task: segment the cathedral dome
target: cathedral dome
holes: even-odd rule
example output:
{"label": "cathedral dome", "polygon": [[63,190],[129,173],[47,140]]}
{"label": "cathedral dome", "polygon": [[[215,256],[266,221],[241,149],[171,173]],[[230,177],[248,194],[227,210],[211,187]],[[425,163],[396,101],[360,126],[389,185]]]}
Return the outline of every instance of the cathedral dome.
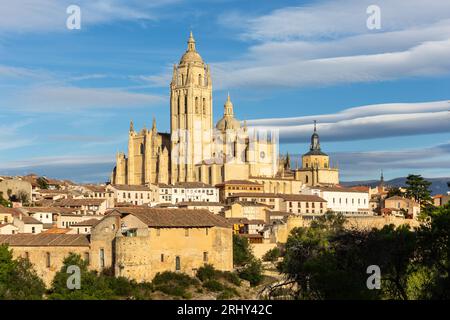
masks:
{"label": "cathedral dome", "polygon": [[218,121],[216,125],[216,129],[223,131],[229,129],[236,130],[236,131],[240,129],[241,125],[240,126],[240,121],[235,118],[234,119],[233,106],[230,97],[229,93],[225,104],[224,105],[224,114],[222,118]]}
{"label": "cathedral dome", "polygon": [[181,58],[180,63],[181,64],[186,64],[192,62],[203,63],[203,60],[200,55],[196,50],[195,45],[195,40],[191,31],[190,36],[188,42],[188,47],[186,51]]}
{"label": "cathedral dome", "polygon": [[239,130],[241,126],[240,123],[241,122],[233,117],[231,117],[224,116],[217,122],[216,127],[217,129],[222,131],[228,129]]}

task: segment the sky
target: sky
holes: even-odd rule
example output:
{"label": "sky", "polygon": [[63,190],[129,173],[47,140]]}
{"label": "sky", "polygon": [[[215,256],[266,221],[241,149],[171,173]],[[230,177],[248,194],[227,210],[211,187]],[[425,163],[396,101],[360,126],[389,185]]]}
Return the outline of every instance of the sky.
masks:
{"label": "sky", "polygon": [[[189,32],[193,31],[198,52],[210,66],[213,79],[214,121],[220,119],[227,93],[231,95],[236,117],[252,126],[280,129],[281,152],[289,152],[295,160],[308,150],[313,120],[317,120],[322,149],[331,156],[331,162],[340,168],[341,181],[378,179],[382,169],[386,180],[414,173],[429,177],[450,177],[450,0],[335,0],[331,1],[191,0],[14,0],[0,0],[0,175],[37,174],[83,182],[103,182],[109,179],[117,151],[126,151],[129,124],[132,119],[136,128],[150,127],[154,116],[160,132],[169,132],[169,85],[173,66],[185,51]],[[77,5],[81,11],[80,29],[67,29],[67,7]],[[366,11],[373,4],[379,7],[380,29],[367,28],[374,13]]]}

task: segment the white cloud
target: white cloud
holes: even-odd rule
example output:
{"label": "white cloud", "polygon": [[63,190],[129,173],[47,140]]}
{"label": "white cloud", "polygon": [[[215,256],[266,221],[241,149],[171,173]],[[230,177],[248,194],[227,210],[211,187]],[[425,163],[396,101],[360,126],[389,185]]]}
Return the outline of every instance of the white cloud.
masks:
{"label": "white cloud", "polygon": [[16,111],[49,112],[71,112],[83,109],[91,109],[98,108],[109,109],[123,107],[123,108],[142,107],[146,107],[164,102],[163,97],[156,95],[137,93],[111,88],[84,88],[72,86],[59,86],[33,86],[29,88],[23,89],[10,95],[3,104],[11,107]]}
{"label": "white cloud", "polygon": [[380,0],[374,3],[381,7],[382,30],[370,31],[366,26],[367,13],[366,8],[374,2],[367,0],[343,0],[341,1],[321,1],[303,6],[282,8],[261,16],[252,17],[234,12],[221,17],[219,21],[223,26],[237,26],[241,39],[252,43],[247,52],[234,60],[214,63],[212,69],[216,88],[225,89],[236,87],[296,87],[333,85],[337,84],[381,81],[411,77],[437,76],[450,73],[450,63],[448,57],[450,53],[450,2],[439,0],[422,1]]}
{"label": "white cloud", "polygon": [[385,104],[365,106],[347,109],[335,114],[315,115],[291,118],[247,120],[247,124],[252,127],[270,129],[278,129],[280,133],[281,142],[307,142],[312,130],[312,121],[316,119],[319,123],[320,136],[329,141],[348,141],[400,136],[411,135],[437,133],[450,132],[450,101],[436,101],[438,102]]}
{"label": "white cloud", "polygon": [[0,165],[1,170],[13,169],[44,166],[49,166],[47,167],[56,166],[81,165],[107,164],[110,164],[113,160],[111,155],[99,156],[94,156],[86,155],[88,156],[78,155],[65,155],[63,156],[41,157],[32,158],[25,160],[13,161],[4,163]]}
{"label": "white cloud", "polygon": [[0,150],[2,151],[19,148],[31,145],[35,142],[35,138],[28,138],[30,137],[25,138],[20,136],[20,130],[28,125],[33,122],[30,119],[21,121],[9,124],[0,124],[0,131],[1,132],[0,139]]}
{"label": "white cloud", "polygon": [[68,16],[66,10],[69,5],[76,4],[81,8],[82,30],[84,26],[96,24],[102,24],[117,20],[132,20],[136,21],[157,19],[157,8],[177,2],[179,0],[154,0],[150,1],[140,0],[131,0],[127,1],[117,0],[80,0],[76,1],[68,0],[15,0],[13,1],[0,1],[0,8],[1,17],[0,22],[0,34],[31,32],[62,31],[67,31],[66,26],[66,20]]}

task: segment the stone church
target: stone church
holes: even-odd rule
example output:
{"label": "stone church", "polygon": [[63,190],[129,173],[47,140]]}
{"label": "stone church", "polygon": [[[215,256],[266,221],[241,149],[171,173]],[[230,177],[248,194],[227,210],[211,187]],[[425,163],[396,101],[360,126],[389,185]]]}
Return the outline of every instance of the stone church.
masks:
{"label": "stone church", "polygon": [[132,121],[129,129],[128,158],[122,151],[116,155],[116,164],[111,176],[111,184],[141,185],[162,183],[171,184],[182,182],[201,182],[213,185],[230,180],[250,180],[258,178],[293,180],[299,180],[308,185],[313,183],[338,184],[337,169],[330,169],[326,154],[315,154],[318,146],[314,146],[314,152],[302,160],[309,164],[303,164],[301,169],[292,170],[284,158],[279,159],[278,134],[275,130],[269,131],[247,128],[246,121],[242,122],[235,118],[233,106],[229,94],[224,106],[223,117],[213,126],[213,105],[211,71],[196,49],[196,43],[191,31],[186,51],[181,58],[179,63],[174,65],[172,79],[170,85],[170,133],[158,132],[155,118],[151,129],[136,131]]}

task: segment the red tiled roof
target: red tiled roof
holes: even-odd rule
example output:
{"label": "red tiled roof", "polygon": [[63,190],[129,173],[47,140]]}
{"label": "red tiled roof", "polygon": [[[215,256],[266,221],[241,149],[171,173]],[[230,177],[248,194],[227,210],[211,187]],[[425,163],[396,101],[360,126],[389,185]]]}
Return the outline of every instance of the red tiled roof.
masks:
{"label": "red tiled roof", "polygon": [[39,234],[24,234],[4,235],[0,235],[0,244],[8,244],[11,246],[77,246],[88,247],[90,242],[89,241],[89,235],[69,234],[57,234],[41,233]]}

